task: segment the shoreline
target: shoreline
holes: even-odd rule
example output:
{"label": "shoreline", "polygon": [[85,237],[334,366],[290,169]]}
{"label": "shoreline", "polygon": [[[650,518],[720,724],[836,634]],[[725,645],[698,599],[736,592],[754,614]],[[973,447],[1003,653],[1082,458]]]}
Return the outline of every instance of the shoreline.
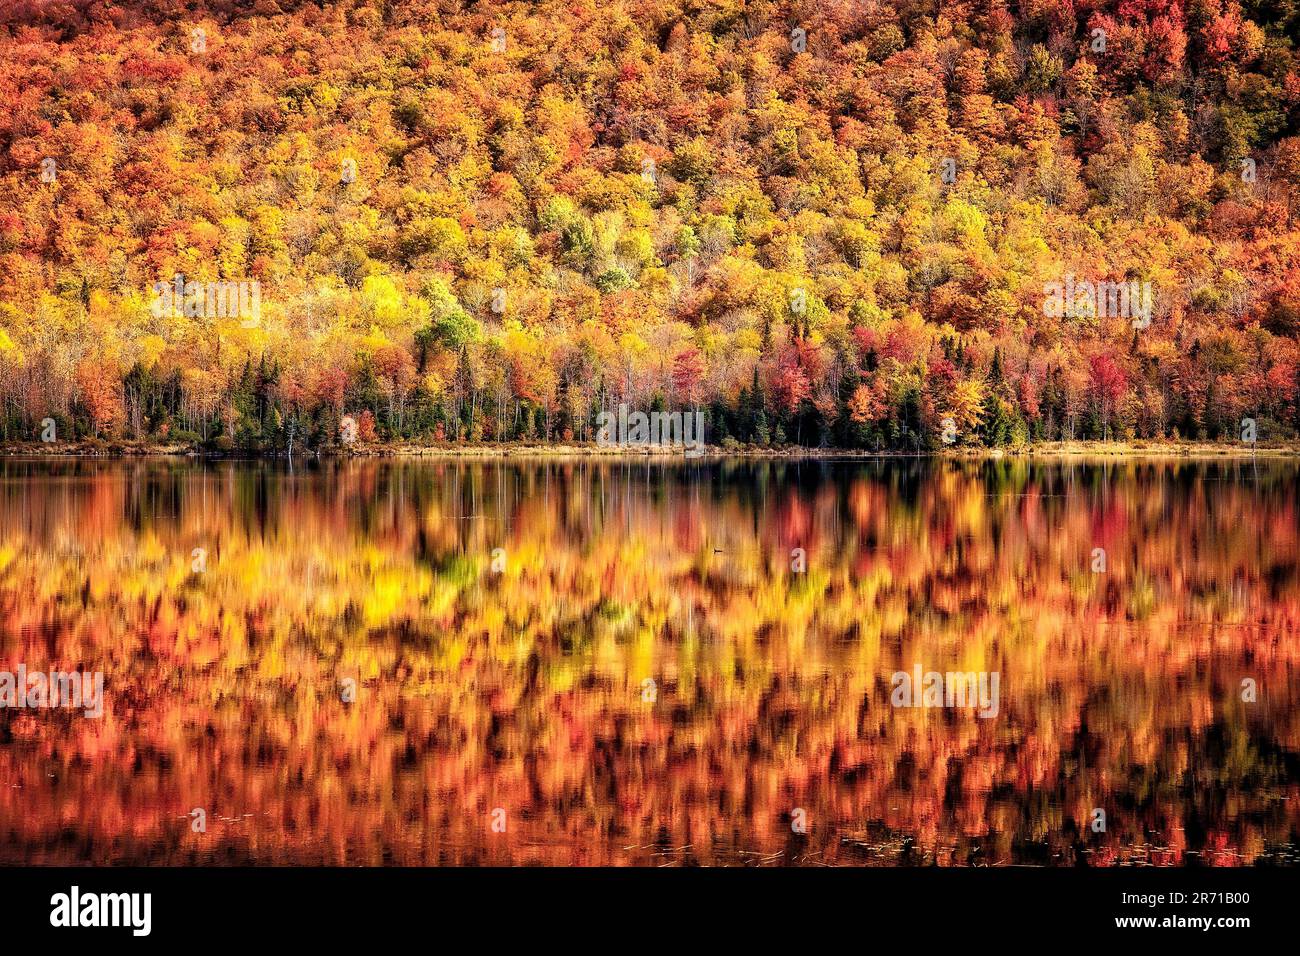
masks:
{"label": "shoreline", "polygon": [[[613,447],[574,443],[447,444],[429,445],[394,443],[336,446],[294,453],[294,460],[378,458],[489,459],[564,458],[705,461],[731,460],[785,460],[936,459],[969,460],[1091,458],[1277,459],[1300,458],[1300,442],[1255,447],[1241,443],[1145,441],[1042,442],[1015,448],[974,447],[913,451],[831,448],[736,446],[705,446],[697,455],[687,455],[681,446]],[[39,458],[117,459],[141,457],[184,457],[208,460],[288,460],[283,451],[240,449],[213,452],[192,444],[84,441],[80,442],[13,442],[0,445],[0,458],[24,459]]]}

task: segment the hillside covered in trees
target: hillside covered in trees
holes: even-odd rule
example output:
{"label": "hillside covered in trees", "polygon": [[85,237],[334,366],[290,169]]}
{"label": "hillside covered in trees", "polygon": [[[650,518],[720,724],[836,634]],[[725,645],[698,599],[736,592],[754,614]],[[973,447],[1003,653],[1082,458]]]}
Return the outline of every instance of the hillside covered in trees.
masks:
{"label": "hillside covered in trees", "polygon": [[[958,444],[1008,445],[1065,438],[1237,438],[1243,416],[1257,419],[1261,439],[1294,439],[1300,420],[1300,245],[1293,220],[1300,173],[1300,8],[1288,0],[1069,0],[909,2],[905,0],[538,2],[214,0],[16,0],[0,10],[0,440],[35,440],[51,418],[60,437],[164,439],[263,449],[336,441],[344,415],[359,421],[361,439],[437,441],[590,440],[601,409],[704,409],[711,441],[906,448]],[[1063,283],[1144,283],[1153,293],[1147,321],[1112,312],[1099,295],[1065,311],[1048,307],[1046,289]],[[255,287],[258,311],[213,315],[211,295],[159,308],[158,296],[174,285]]]}

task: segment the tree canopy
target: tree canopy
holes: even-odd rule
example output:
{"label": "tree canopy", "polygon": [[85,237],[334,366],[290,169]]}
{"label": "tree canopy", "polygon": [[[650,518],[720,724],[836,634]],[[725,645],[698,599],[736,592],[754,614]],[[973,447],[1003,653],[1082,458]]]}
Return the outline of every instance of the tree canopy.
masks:
{"label": "tree canopy", "polygon": [[[0,437],[33,439],[49,417],[64,435],[182,438],[257,448],[336,438],[341,417],[366,415],[379,439],[591,440],[598,411],[618,405],[704,409],[711,440],[887,447],[1017,443],[1037,439],[1124,437],[1235,438],[1242,417],[1257,418],[1261,437],[1293,438],[1300,421],[1295,187],[1300,178],[1300,84],[1291,7],[1217,0],[986,2],[506,2],[73,0],[6,4],[0,29]],[[151,309],[155,286],[180,282],[258,284],[257,320]],[[1144,285],[1153,291],[1149,325],[1101,307],[1048,315],[1044,289],[1063,280]]]}

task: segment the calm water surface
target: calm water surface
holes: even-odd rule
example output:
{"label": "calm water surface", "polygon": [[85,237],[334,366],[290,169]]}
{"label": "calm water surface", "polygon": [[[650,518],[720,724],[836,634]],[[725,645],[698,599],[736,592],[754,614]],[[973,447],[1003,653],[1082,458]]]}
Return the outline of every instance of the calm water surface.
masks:
{"label": "calm water surface", "polygon": [[[99,721],[60,711],[0,709],[0,863],[1050,865],[1295,863],[1300,824],[1300,578],[1295,464],[1128,461],[1118,464],[864,462],[743,464],[351,462],[288,469],[280,463],[0,461],[0,669],[102,669],[107,703]],[[926,670],[999,673],[999,714],[982,720],[969,708],[893,708],[891,675],[919,664]],[[192,832],[193,809],[206,810],[207,832]],[[1091,828],[1094,807],[1107,813],[1104,833]],[[1256,702],[1242,701],[1244,679],[1256,681]],[[1105,549],[1106,571],[1094,574],[1095,548]]]}

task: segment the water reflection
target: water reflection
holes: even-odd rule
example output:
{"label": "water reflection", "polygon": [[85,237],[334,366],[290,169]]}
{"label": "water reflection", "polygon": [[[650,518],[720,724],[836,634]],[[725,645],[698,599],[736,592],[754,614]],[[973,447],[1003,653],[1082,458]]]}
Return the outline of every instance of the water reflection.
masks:
{"label": "water reflection", "polygon": [[[0,645],[4,667],[103,669],[106,716],[91,721],[58,711],[0,710],[0,861],[41,863],[612,864],[1148,864],[1294,862],[1300,810],[1296,465],[1154,461],[1102,464],[865,462],[740,464],[348,462],[287,471],[281,464],[0,461]],[[1001,674],[1000,712],[986,721],[967,710],[891,708],[890,675],[914,667]],[[207,832],[191,831],[192,809],[206,809]],[[1243,679],[1257,682],[1257,701],[1242,702]],[[506,833],[492,832],[493,809],[505,810]],[[356,703],[340,700],[346,680],[356,681]],[[804,810],[807,833],[792,830],[794,809]],[[1105,832],[1091,828],[1094,808],[1106,811]]]}

